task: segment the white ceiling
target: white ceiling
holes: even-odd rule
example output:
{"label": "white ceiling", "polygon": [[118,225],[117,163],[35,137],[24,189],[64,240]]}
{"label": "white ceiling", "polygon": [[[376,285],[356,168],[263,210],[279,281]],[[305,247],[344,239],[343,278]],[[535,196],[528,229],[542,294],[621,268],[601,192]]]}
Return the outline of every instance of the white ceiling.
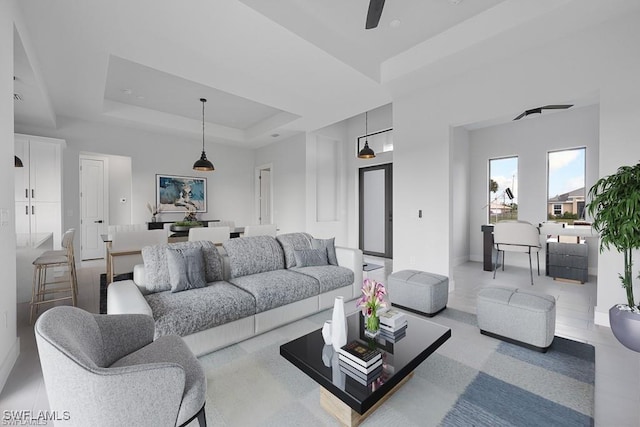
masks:
{"label": "white ceiling", "polygon": [[[219,142],[255,148],[300,132],[315,130],[391,102],[391,91],[431,82],[467,71],[470,67],[550,41],[628,11],[637,10],[640,2],[633,0],[387,0],[378,29],[363,29],[369,0],[191,0],[185,3],[172,0],[94,0],[82,2],[71,0],[17,0],[24,25],[19,25],[15,61],[16,89],[25,99],[15,102],[16,123],[28,126],[55,127],[58,116],[119,123],[148,129],[201,134],[201,97],[206,98],[207,136]],[[549,100],[550,104],[573,100]]]}

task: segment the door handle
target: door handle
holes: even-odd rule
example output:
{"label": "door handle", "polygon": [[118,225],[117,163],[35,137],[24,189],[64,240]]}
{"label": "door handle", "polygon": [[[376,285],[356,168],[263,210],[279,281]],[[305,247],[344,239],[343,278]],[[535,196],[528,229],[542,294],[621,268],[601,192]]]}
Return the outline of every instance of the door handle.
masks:
{"label": "door handle", "polygon": [[30,197],[35,198],[35,190],[33,189],[31,190],[32,196]]}
{"label": "door handle", "polygon": [[98,223],[102,224],[103,222],[103,220],[96,220],[98,221],[94,221],[94,223]]}
{"label": "door handle", "polygon": [[28,194],[28,188],[25,188],[25,199],[28,199],[29,195]]}
{"label": "door handle", "polygon": [[29,207],[27,204],[25,207],[25,215],[29,215]]}
{"label": "door handle", "polygon": [[32,204],[31,208],[31,212],[33,216],[35,213],[35,208]]}

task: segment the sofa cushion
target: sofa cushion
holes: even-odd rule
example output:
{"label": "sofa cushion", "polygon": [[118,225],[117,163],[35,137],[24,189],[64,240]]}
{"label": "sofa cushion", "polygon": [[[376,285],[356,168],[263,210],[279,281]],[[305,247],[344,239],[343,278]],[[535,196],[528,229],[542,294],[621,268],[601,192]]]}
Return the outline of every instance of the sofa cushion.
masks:
{"label": "sofa cushion", "polygon": [[255,298],[256,304],[256,313],[258,313],[314,296],[319,294],[319,284],[317,280],[310,276],[301,274],[288,270],[279,270],[260,273],[231,279],[231,283],[248,292]]}
{"label": "sofa cushion", "polygon": [[255,315],[255,300],[252,295],[224,281],[210,283],[206,287],[191,290],[187,292],[172,293],[168,291],[146,295],[145,298],[152,311],[155,322],[155,337],[172,334],[184,336],[250,316]]}
{"label": "sofa cushion", "polygon": [[179,249],[170,247],[166,249],[167,253],[167,263],[169,272],[171,288],[171,292],[178,292],[202,287],[206,286],[204,266],[204,260],[202,248],[187,248]]}
{"label": "sofa cushion", "polygon": [[149,292],[160,292],[170,290],[171,286],[167,258],[167,248],[181,249],[194,248],[202,248],[205,266],[205,279],[207,283],[218,281],[223,279],[223,272],[222,261],[219,253],[214,244],[209,241],[193,241],[189,242],[181,242],[149,246],[142,248],[142,255],[145,267],[146,283],[146,287]]}
{"label": "sofa cushion", "polygon": [[312,236],[306,233],[300,232],[290,233],[278,235],[277,239],[281,246],[284,252],[286,269],[296,266],[296,261],[294,253],[295,250],[299,250],[312,249],[311,242]]}
{"label": "sofa cushion", "polygon": [[315,239],[315,238],[311,240],[312,248],[316,249],[320,249],[325,248],[327,253],[327,256],[329,264],[338,266],[338,264],[335,247],[335,238],[325,239]]}
{"label": "sofa cushion", "polygon": [[284,256],[282,248],[275,238],[268,236],[252,236],[226,240],[223,244],[229,258],[230,274],[230,278],[240,277],[284,268]]}
{"label": "sofa cushion", "polygon": [[354,272],[348,268],[330,265],[324,266],[314,266],[298,268],[294,268],[292,271],[315,278],[319,282],[320,288],[320,293],[328,292],[329,291],[353,284],[354,280]]}
{"label": "sofa cushion", "polygon": [[298,267],[317,266],[328,265],[328,262],[326,249],[316,249],[294,250],[294,254],[297,268]]}

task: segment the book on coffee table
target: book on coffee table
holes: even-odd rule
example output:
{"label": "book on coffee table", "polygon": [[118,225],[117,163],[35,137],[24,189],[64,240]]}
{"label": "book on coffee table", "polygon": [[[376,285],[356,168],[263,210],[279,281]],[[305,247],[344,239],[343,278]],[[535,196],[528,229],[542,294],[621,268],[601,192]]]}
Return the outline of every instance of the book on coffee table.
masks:
{"label": "book on coffee table", "polygon": [[356,380],[361,384],[366,386],[370,384],[378,378],[379,378],[383,371],[383,367],[381,365],[369,374],[366,375],[347,364],[345,364],[341,361],[339,361],[339,366],[340,370],[350,377]]}
{"label": "book on coffee table", "polygon": [[339,362],[346,364],[352,367],[362,373],[366,375],[370,374],[372,372],[381,366],[382,366],[382,358],[377,359],[374,363],[367,367],[365,367],[354,361],[339,354]]}
{"label": "book on coffee table", "polygon": [[398,328],[402,326],[407,324],[407,320],[406,315],[398,310],[392,308],[388,310],[379,314],[380,325],[389,327],[393,329]]}
{"label": "book on coffee table", "polygon": [[381,359],[381,354],[380,350],[374,347],[372,348],[361,342],[356,340],[355,340],[348,343],[338,350],[339,356],[342,356],[366,368],[377,362],[377,361]]}

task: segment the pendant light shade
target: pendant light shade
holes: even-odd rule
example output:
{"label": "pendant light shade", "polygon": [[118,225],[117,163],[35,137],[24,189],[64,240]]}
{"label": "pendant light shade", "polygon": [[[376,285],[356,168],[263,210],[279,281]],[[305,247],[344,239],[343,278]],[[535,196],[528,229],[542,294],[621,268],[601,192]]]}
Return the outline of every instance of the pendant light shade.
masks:
{"label": "pendant light shade", "polygon": [[203,98],[199,99],[202,103],[202,151],[200,159],[195,162],[192,169],[199,171],[212,171],[215,169],[212,163],[207,159],[204,147],[205,131],[205,127],[204,112],[205,104],[207,100]]}
{"label": "pendant light shade", "polygon": [[24,167],[23,163],[20,158],[14,155],[14,166],[17,167]]}
{"label": "pendant light shade", "polygon": [[365,143],[364,147],[360,150],[358,154],[358,158],[365,159],[375,158],[375,154],[373,150],[369,147],[368,142],[368,112],[365,112]]}

